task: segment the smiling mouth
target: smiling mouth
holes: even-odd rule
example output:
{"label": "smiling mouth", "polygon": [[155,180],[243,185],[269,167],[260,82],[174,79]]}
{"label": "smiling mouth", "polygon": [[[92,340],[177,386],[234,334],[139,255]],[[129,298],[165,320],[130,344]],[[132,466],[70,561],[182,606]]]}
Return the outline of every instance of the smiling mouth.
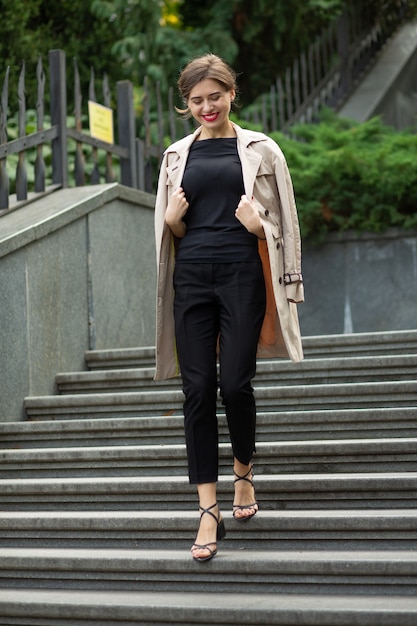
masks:
{"label": "smiling mouth", "polygon": [[204,115],[202,116],[205,121],[210,122],[215,121],[217,118],[219,114],[218,113],[214,113],[209,115]]}

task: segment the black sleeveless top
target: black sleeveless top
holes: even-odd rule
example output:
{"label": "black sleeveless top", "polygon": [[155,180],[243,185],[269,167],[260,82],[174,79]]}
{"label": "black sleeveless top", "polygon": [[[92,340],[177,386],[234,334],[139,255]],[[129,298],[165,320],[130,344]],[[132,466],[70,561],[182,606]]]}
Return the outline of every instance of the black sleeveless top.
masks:
{"label": "black sleeveless top", "polygon": [[253,261],[259,259],[257,237],[246,230],[237,219],[234,214],[244,190],[242,170],[237,148],[237,138],[221,138],[196,141],[192,144],[183,177],[182,184],[189,206],[184,219],[187,234],[179,240],[175,262],[222,262]]}

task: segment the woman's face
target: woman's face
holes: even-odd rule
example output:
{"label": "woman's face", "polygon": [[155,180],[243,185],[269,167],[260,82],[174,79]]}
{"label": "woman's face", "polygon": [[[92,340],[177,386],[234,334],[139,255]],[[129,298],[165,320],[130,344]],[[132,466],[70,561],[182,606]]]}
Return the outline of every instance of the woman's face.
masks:
{"label": "woman's face", "polygon": [[221,135],[222,131],[229,128],[229,115],[232,102],[235,96],[235,92],[233,89],[229,91],[225,90],[223,86],[215,80],[211,79],[202,79],[191,91],[187,103],[191,113],[195,120],[203,126],[207,130],[209,135]]}

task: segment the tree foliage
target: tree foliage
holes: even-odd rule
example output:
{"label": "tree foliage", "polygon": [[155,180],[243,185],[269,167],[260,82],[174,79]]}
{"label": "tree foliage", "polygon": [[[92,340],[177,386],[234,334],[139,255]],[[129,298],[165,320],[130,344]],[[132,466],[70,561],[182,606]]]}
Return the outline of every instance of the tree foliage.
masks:
{"label": "tree foliage", "polygon": [[[313,40],[330,21],[341,12],[344,4],[343,0],[296,0],[289,2],[282,0],[274,2],[267,0],[203,0],[196,12],[194,3],[185,1],[180,8],[185,26],[201,33],[222,30],[228,32],[236,45],[236,55],[228,60],[232,62],[239,75],[242,105],[250,103],[261,93],[268,91],[276,76],[284,70],[309,42]],[[213,48],[214,53],[222,52]]]}
{"label": "tree foliage", "polygon": [[[275,0],[181,0],[61,0],[57,3],[46,0],[0,0],[0,53],[4,72],[9,64],[11,69],[11,80],[15,81],[23,59],[27,65],[27,92],[30,97],[35,93],[34,69],[39,53],[45,60],[49,49],[64,49],[69,60],[76,56],[83,84],[87,82],[92,66],[97,77],[107,73],[112,83],[123,78],[131,79],[137,86],[142,85],[145,75],[160,83],[162,92],[166,92],[169,85],[175,85],[180,70],[189,59],[209,51],[218,54],[234,66],[239,74],[242,104],[246,105],[268,89],[270,85],[304,47],[345,7],[362,6],[361,0]],[[388,0],[369,0],[372,7],[385,5]],[[72,92],[72,85],[67,85],[70,96]]]}
{"label": "tree foliage", "polygon": [[[192,57],[214,49],[221,55],[230,60],[237,55],[237,47],[226,28],[213,28],[208,24],[196,29],[188,26],[184,23],[181,9],[184,3],[179,0],[166,0],[159,2],[152,0],[112,0],[93,0],[91,9],[101,19],[112,19],[114,35],[111,51],[120,63],[124,75],[140,85],[146,76],[159,83],[163,92],[167,91],[168,87],[175,84],[181,67]],[[199,4],[195,9],[200,10]]]}
{"label": "tree foliage", "polygon": [[399,132],[383,124],[380,118],[376,117],[362,124],[340,118],[330,111],[324,111],[320,124],[301,125],[292,129],[293,137],[289,138],[279,133],[270,134],[279,145],[285,154],[292,176],[303,237],[313,240],[320,240],[327,232],[350,230],[357,231],[382,232],[390,227],[417,228],[417,170],[415,166],[415,155],[417,151],[417,135],[412,129]]}
{"label": "tree foliage", "polygon": [[[42,56],[43,64],[47,67],[49,49],[64,49],[69,62],[76,57],[82,81],[86,83],[89,78],[91,66],[99,76],[106,72],[110,76],[120,76],[117,58],[111,53],[112,32],[111,24],[104,20],[98,20],[91,10],[91,3],[80,0],[60,0],[60,2],[49,2],[45,0],[0,0],[1,19],[0,24],[0,56],[1,60],[0,75],[5,74],[6,69],[10,66],[10,92],[9,101],[11,111],[17,110],[16,86],[23,60],[26,66],[26,91],[30,107],[36,104],[36,74],[35,69],[38,57]],[[73,92],[72,84],[68,82],[67,89],[70,98]]]}

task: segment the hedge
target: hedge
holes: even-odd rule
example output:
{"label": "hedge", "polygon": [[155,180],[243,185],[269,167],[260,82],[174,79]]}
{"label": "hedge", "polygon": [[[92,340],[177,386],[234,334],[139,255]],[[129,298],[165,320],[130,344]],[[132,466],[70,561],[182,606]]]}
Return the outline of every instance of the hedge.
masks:
{"label": "hedge", "polygon": [[271,137],[280,145],[286,157],[293,181],[300,221],[302,236],[319,241],[327,232],[351,230],[358,232],[366,231],[380,233],[391,227],[410,229],[417,227],[417,136],[413,129],[400,132],[383,124],[380,118],[376,117],[364,123],[358,123],[338,117],[330,111],[325,111],[319,123],[299,125],[293,128],[291,138],[279,133],[270,133]]}

